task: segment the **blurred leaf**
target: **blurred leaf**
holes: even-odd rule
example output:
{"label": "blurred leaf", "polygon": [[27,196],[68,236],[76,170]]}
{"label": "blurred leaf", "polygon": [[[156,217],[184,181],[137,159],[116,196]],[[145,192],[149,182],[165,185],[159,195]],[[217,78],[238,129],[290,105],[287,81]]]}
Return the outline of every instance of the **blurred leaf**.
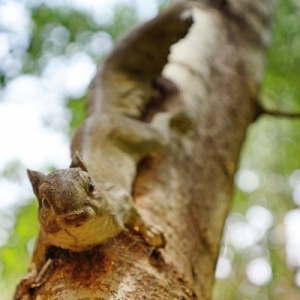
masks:
{"label": "blurred leaf", "polygon": [[84,120],[85,116],[85,111],[84,113],[86,102],[84,96],[83,98],[77,99],[70,99],[67,104],[67,106],[72,114],[72,118],[70,124],[71,131],[75,131],[73,130],[78,127]]}
{"label": "blurred leaf", "polygon": [[5,295],[7,296],[2,295],[3,299],[10,299],[16,285],[23,274],[25,274],[29,264],[31,253],[28,252],[28,242],[31,241],[33,246],[33,240],[37,234],[38,230],[37,209],[37,200],[31,202],[28,206],[24,206],[18,214],[15,226],[14,231],[10,237],[8,243],[4,246],[0,248],[0,256],[3,267],[2,272],[0,272],[0,290],[5,290]]}

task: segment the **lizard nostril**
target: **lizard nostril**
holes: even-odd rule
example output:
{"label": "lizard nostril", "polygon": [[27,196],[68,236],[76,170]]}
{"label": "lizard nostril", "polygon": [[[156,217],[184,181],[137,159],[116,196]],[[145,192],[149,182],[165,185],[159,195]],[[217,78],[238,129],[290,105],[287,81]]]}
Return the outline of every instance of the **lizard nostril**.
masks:
{"label": "lizard nostril", "polygon": [[77,220],[80,216],[81,218],[82,213],[74,213],[72,214],[66,215],[65,214],[64,219],[71,221]]}

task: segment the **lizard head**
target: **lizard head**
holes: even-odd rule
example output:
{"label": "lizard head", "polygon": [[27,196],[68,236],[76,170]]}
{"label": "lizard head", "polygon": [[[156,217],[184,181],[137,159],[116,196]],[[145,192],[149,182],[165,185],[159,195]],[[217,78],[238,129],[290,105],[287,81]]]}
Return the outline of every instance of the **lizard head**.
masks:
{"label": "lizard head", "polygon": [[46,175],[40,172],[29,170],[27,172],[35,194],[39,203],[39,210],[38,215],[40,224],[45,232],[54,233],[61,229],[65,229],[71,227],[79,227],[94,218],[103,208],[100,195],[96,190],[87,169],[77,152],[73,158],[70,168],[58,170]]}

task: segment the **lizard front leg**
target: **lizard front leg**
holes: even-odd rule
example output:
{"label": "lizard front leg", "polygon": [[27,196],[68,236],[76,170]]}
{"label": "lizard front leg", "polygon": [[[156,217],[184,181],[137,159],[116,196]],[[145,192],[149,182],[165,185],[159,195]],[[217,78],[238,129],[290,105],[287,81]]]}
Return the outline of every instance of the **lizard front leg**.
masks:
{"label": "lizard front leg", "polygon": [[161,229],[157,226],[150,225],[145,222],[135,207],[134,202],[131,196],[126,190],[112,183],[106,182],[103,186],[109,198],[110,207],[114,213],[116,220],[120,227],[126,228],[132,232],[140,234],[149,245],[156,247],[165,247],[165,239]]}

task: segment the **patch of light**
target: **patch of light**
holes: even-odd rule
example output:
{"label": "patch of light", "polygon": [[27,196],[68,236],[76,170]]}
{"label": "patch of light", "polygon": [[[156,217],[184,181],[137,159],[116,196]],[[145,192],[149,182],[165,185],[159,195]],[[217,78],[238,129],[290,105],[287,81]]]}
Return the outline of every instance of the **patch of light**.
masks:
{"label": "patch of light", "polygon": [[[132,7],[135,6],[136,8],[138,17],[142,20],[147,20],[153,17],[157,14],[158,10],[158,1],[154,0],[145,2],[146,1],[128,0],[72,0],[49,0],[45,1],[49,7],[63,7],[68,6],[73,8],[79,11],[83,11],[90,14],[92,18],[97,24],[102,25],[106,24],[112,21],[113,17],[113,8],[118,4],[122,4],[127,5]],[[38,0],[28,0],[33,3],[38,2]]]}
{"label": "patch of light", "polygon": [[259,177],[254,171],[246,169],[242,169],[238,171],[235,177],[235,181],[237,185],[242,191],[250,193],[250,192],[254,192],[259,186],[260,182]]}
{"label": "patch of light", "polygon": [[295,282],[298,287],[300,287],[300,270],[298,270],[295,276]]}
{"label": "patch of light", "polygon": [[297,170],[293,172],[289,178],[289,184],[293,190],[292,191],[292,196],[293,200],[296,205],[300,205],[300,170]]}
{"label": "patch of light", "polygon": [[256,228],[257,230],[263,234],[272,226],[273,222],[273,215],[269,210],[262,206],[257,205],[249,208],[246,213],[246,218],[249,224]]}
{"label": "patch of light", "polygon": [[257,258],[249,262],[246,268],[246,273],[249,280],[250,281],[254,284],[258,286],[263,286],[267,284],[271,281],[272,277],[272,271],[271,266],[268,260],[264,258]]}
{"label": "patch of light", "polygon": [[154,17],[158,12],[158,2],[156,1],[135,1],[137,12],[138,15],[141,20],[149,20],[149,19]]}
{"label": "patch of light", "polygon": [[[127,3],[129,4],[133,2],[130,0],[77,0],[75,1],[66,1],[70,4],[75,7],[79,9],[92,10],[103,9],[106,7],[111,7],[118,3]],[[57,0],[55,1],[59,4],[61,1],[62,0]],[[52,2],[54,0],[49,0],[49,2]]]}
{"label": "patch of light", "polygon": [[14,225],[15,219],[15,214],[11,211],[7,210],[9,211],[1,212],[0,213],[0,228],[7,229],[12,229]]}
{"label": "patch of light", "polygon": [[15,1],[0,1],[0,27],[2,32],[0,35],[0,71],[8,77],[13,77],[19,74],[22,65],[22,61],[24,57],[24,53],[28,46],[29,42],[29,31],[30,17],[28,12],[23,4],[19,2]]}
{"label": "patch of light", "polygon": [[255,246],[259,240],[260,240],[261,236],[256,228],[246,222],[243,217],[237,214],[233,214],[226,220],[225,237],[225,241],[240,250],[245,250]]}
{"label": "patch of light", "polygon": [[27,244],[27,250],[29,254],[32,254],[34,249],[36,237],[34,237],[30,239]]}
{"label": "patch of light", "polygon": [[68,68],[69,66],[68,72],[66,78],[66,88],[69,92],[69,95],[73,97],[81,97],[86,91],[87,87],[96,73],[96,67],[94,63],[89,56],[83,53],[77,53],[71,58]]}
{"label": "patch of light", "polygon": [[8,234],[7,230],[5,230],[0,227],[0,247],[6,244],[8,240],[9,236],[9,232]]}
{"label": "patch of light", "polygon": [[216,268],[215,277],[218,279],[226,279],[231,275],[232,271],[232,266],[231,262],[228,258],[224,257],[220,256],[222,257],[219,257]]}
{"label": "patch of light", "polygon": [[0,184],[1,194],[2,194],[0,200],[0,208],[1,212],[5,212],[4,211],[11,206],[16,203],[17,199],[19,187],[17,184],[17,186],[11,182],[9,181],[5,181],[2,179]]}
{"label": "patch of light", "polygon": [[6,57],[9,52],[9,39],[8,34],[4,33],[0,33],[0,46],[1,44],[0,51],[0,60]]}
{"label": "patch of light", "polygon": [[55,26],[52,30],[50,34],[49,39],[58,44],[62,45],[66,45],[69,40],[70,36],[69,30],[63,26],[58,25],[60,26]]}
{"label": "patch of light", "polygon": [[134,4],[132,0],[75,0],[47,0],[46,3],[49,7],[67,7],[65,6],[71,7],[81,12],[89,13],[92,17],[92,18],[97,24],[102,25],[106,24],[112,20],[113,16],[113,7],[117,4],[121,3],[130,5]]}
{"label": "patch of light", "polygon": [[28,75],[18,76],[15,80],[10,81],[2,95],[0,105],[0,136],[5,143],[1,146],[1,150],[0,171],[4,169],[7,163],[16,160],[29,167],[39,169],[51,165],[59,168],[69,160],[69,152],[66,134],[70,117],[68,111],[63,107],[61,98],[54,92],[48,89],[46,85],[37,77]]}
{"label": "patch of light", "polygon": [[257,234],[255,229],[249,226],[248,225],[247,223],[243,222],[235,222],[237,223],[231,225],[228,229],[228,233],[227,237],[228,237],[230,243],[237,248],[242,250],[254,246],[257,241]]}
{"label": "patch of light", "polygon": [[300,211],[299,209],[295,209],[288,212],[285,217],[285,226],[286,244],[287,262],[289,266],[294,267],[300,267],[300,241],[299,237],[300,227]]}
{"label": "patch of light", "polygon": [[[25,176],[26,172],[25,167],[23,170],[24,176],[22,181],[21,182],[17,181],[13,181],[5,178],[2,178],[0,182],[0,188],[1,192],[0,199],[0,207],[1,215],[8,210],[8,208],[15,204],[19,205],[23,205],[26,199],[29,199],[33,197],[33,195],[31,187],[29,183],[30,182],[26,180]],[[4,227],[1,221],[0,226],[1,228],[8,229],[7,226],[10,226],[9,223]],[[8,218],[4,218],[4,220],[6,219]]]}
{"label": "patch of light", "polygon": [[230,244],[239,250],[246,250],[255,247],[260,240],[265,237],[266,231],[270,229],[273,223],[273,215],[269,210],[261,206],[257,205],[249,208],[246,213],[245,218],[243,215],[236,213],[231,214],[228,218],[226,222],[225,231],[225,242]]}
{"label": "patch of light", "polygon": [[[98,57],[107,54],[113,47],[113,41],[111,36],[106,32],[102,31],[103,32],[100,31],[91,35],[88,42],[85,47],[87,51],[91,53],[93,55]],[[83,40],[87,38],[87,34],[86,32],[82,34],[81,33],[81,38],[79,35],[79,40],[83,38]]]}
{"label": "patch of light", "polygon": [[298,170],[300,169],[296,170],[290,175],[289,179],[289,183],[292,188],[295,188],[300,185],[300,170]]}
{"label": "patch of light", "polygon": [[6,30],[16,32],[24,32],[29,25],[30,20],[28,12],[23,4],[19,2],[15,1],[4,1],[4,3],[0,3],[0,23]]}
{"label": "patch of light", "polygon": [[295,187],[292,192],[292,196],[293,200],[296,205],[300,205],[300,184],[299,186]]}
{"label": "patch of light", "polygon": [[0,68],[2,69],[6,76],[11,78],[19,75],[22,67],[22,62],[20,58],[12,55],[8,55],[1,61]]}
{"label": "patch of light", "polygon": [[62,56],[51,59],[45,68],[43,72],[42,76],[47,83],[54,88],[58,90],[66,97],[72,97],[77,98],[82,96],[86,91],[87,87],[91,81],[95,74],[96,70],[95,64],[89,56],[84,53],[76,53],[70,58]]}
{"label": "patch of light", "polygon": [[[7,243],[10,233],[11,232],[14,225],[15,219],[15,217],[14,213],[10,210],[3,211],[5,212],[0,211],[0,247]],[[1,185],[1,181],[0,184],[0,189],[2,192]]]}

